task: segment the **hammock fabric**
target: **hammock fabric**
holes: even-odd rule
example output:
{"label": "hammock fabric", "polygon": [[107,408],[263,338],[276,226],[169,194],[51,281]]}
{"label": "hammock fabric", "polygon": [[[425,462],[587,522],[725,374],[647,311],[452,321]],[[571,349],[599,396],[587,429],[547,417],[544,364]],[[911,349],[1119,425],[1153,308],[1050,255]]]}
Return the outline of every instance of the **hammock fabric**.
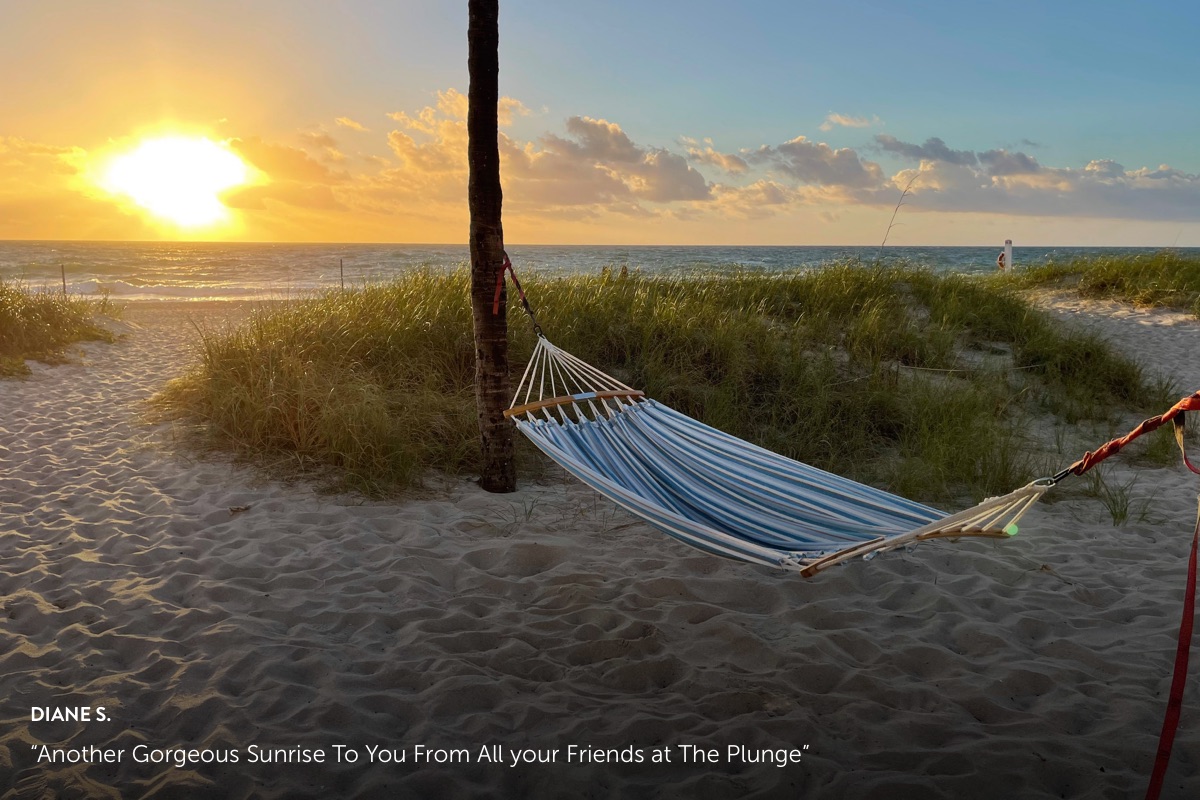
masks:
{"label": "hammock fabric", "polygon": [[661,404],[540,337],[507,415],[521,432],[563,468],[627,510],[674,537],[707,552],[744,561],[797,571],[806,577],[835,564],[939,537],[1007,537],[1015,534],[1017,521],[1055,481],[1047,478],[952,515],[784,457],[724,433]]}

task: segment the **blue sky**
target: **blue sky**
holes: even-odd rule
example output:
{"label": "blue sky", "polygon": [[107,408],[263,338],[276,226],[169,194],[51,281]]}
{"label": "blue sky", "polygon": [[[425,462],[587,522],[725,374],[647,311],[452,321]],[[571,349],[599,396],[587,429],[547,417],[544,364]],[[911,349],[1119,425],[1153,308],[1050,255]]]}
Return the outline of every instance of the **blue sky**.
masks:
{"label": "blue sky", "polygon": [[[509,239],[548,242],[874,243],[906,182],[916,176],[893,242],[914,244],[984,244],[1008,236],[1031,244],[1200,245],[1200,105],[1197,101],[1199,7],[1181,2],[1115,3],[652,2],[567,3],[526,0],[501,3],[501,91],[512,103],[503,149]],[[238,238],[284,239],[336,233],[364,240],[458,241],[465,216],[458,93],[466,93],[466,2],[390,2],[291,0],[90,3],[77,1],[48,4],[5,3],[0,69],[23,77],[0,96],[0,157],[22,168],[0,178],[0,208],[43,236],[53,187],[35,191],[38,157],[76,166],[89,155],[171,126],[222,140],[258,169],[262,184],[229,199],[243,223]],[[170,236],[125,209],[86,205],[104,200],[63,179],[61,205],[90,216],[82,235],[104,238]],[[0,225],[0,236],[21,237],[21,231]]]}
{"label": "blue sky", "polygon": [[[1163,159],[1190,172],[1200,171],[1196,76],[1200,76],[1200,5],[1180,3],[1057,2],[969,3],[799,2],[639,2],[569,3],[528,0],[502,5],[502,91],[535,108],[546,107],[563,117],[579,114],[615,120],[648,144],[669,147],[680,135],[707,136],[733,144],[747,140],[783,141],[816,128],[829,112],[881,118],[893,136],[918,142],[935,135],[960,148],[988,149],[1032,140],[1080,166],[1098,157],[1154,167]],[[357,15],[360,22],[385,24],[355,31],[372,37],[372,62],[384,68],[390,62],[425,78],[425,97],[413,86],[402,99],[420,102],[435,88],[466,87],[462,50],[466,3],[438,3],[362,5],[384,13]]]}

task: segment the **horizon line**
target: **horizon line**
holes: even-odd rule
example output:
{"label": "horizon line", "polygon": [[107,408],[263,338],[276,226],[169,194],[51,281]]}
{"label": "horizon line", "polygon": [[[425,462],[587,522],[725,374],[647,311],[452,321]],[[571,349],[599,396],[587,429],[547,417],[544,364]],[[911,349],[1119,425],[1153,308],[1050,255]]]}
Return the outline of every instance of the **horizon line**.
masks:
{"label": "horizon line", "polygon": [[[60,243],[73,244],[120,244],[236,246],[245,245],[322,246],[392,246],[415,247],[458,247],[469,248],[469,242],[314,241],[250,241],[232,240],[228,241],[173,239],[0,239],[0,244]],[[920,248],[988,248],[1005,246],[1003,241],[978,244],[899,244],[882,246],[874,244],[738,244],[618,243],[563,243],[541,242],[506,242],[505,247],[642,248],[864,248],[887,249]],[[1026,247],[1048,248],[1057,247],[1100,249],[1200,249],[1200,245],[1163,244],[1159,245],[1117,245],[1013,243],[1013,248]]]}

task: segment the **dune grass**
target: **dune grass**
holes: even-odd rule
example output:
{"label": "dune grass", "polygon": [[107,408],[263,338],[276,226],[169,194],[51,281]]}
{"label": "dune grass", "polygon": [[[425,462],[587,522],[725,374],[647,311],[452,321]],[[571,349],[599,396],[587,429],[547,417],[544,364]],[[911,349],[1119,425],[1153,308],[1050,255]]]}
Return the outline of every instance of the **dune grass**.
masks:
{"label": "dune grass", "polygon": [[94,300],[45,291],[32,291],[18,284],[0,280],[0,377],[17,377],[29,374],[27,359],[50,363],[62,363],[65,359],[65,348],[72,343],[89,340],[113,341],[112,335],[94,323],[95,314],[112,312],[108,299]]}
{"label": "dune grass", "polygon": [[[1008,290],[910,268],[870,268],[849,262],[810,272],[668,279],[606,275],[525,281],[544,329],[553,342],[691,416],[796,459],[930,501],[1005,492],[1050,467],[1026,443],[1026,424],[1034,416],[1050,413],[1073,419],[1107,419],[1123,411],[1156,408],[1164,397],[1137,369],[1090,335],[1064,330]],[[413,273],[390,284],[321,295],[260,310],[238,330],[202,334],[202,361],[196,370],[169,385],[157,400],[170,415],[200,421],[212,444],[254,458],[333,468],[340,484],[377,495],[416,485],[432,471],[467,475],[478,468],[468,274]],[[518,308],[511,309],[513,371],[519,377],[535,340]]]}
{"label": "dune grass", "polygon": [[1200,256],[1164,249],[1154,254],[1089,256],[1012,272],[996,280],[1006,285],[1020,288],[1047,287],[1066,288],[1086,297],[1118,299],[1141,306],[1174,308],[1188,311],[1200,318]]}

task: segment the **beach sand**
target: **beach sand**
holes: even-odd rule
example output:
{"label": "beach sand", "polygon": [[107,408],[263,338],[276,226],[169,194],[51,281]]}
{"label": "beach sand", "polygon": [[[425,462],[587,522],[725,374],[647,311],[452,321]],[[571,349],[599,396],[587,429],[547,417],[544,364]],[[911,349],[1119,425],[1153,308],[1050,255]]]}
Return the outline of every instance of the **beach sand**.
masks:
{"label": "beach sand", "polygon": [[[634,520],[580,485],[563,480],[496,497],[465,481],[438,496],[405,502],[366,502],[266,480],[250,469],[219,460],[190,460],[169,440],[169,429],[143,423],[144,401],[193,359],[194,323],[212,327],[245,314],[240,305],[140,303],[125,311],[120,343],[83,345],[80,364],[40,366],[29,380],[0,382],[0,715],[1,797],[571,797],[1122,798],[1143,793],[1166,707],[1198,484],[1182,467],[1150,468],[1119,456],[1105,477],[1110,486],[1130,485],[1130,520],[1117,528],[1101,500],[1075,493],[1031,511],[1016,538],[1001,542],[934,543],[835,569],[812,580],[703,555]],[[1059,316],[1098,328],[1147,367],[1173,377],[1182,393],[1200,388],[1200,324],[1181,315],[1049,298]],[[1200,798],[1200,690],[1193,675],[1163,797]],[[101,707],[109,721],[32,722],[33,707]],[[140,763],[180,749],[239,759],[237,763]],[[326,763],[258,763],[251,748],[285,749],[290,759],[322,751]],[[466,751],[467,762],[416,762],[417,746]],[[569,746],[618,750],[612,763],[568,761]],[[103,758],[92,746],[122,754],[120,763],[38,763],[43,756]],[[554,762],[509,766],[513,751],[526,748]],[[718,751],[710,764],[682,745]]]}

